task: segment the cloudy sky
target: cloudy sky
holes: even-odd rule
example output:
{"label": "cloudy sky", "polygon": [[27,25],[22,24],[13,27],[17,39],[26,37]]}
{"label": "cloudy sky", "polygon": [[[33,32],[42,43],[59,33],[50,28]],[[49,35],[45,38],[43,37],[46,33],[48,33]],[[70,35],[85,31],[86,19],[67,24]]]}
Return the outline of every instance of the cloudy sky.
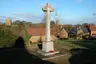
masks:
{"label": "cloudy sky", "polygon": [[6,18],[9,17],[13,20],[11,21],[19,20],[23,20],[30,21],[34,23],[36,23],[41,22],[44,16],[44,13],[41,8],[44,7],[44,6],[48,1],[55,10],[51,15],[51,18],[53,21],[57,13],[57,18],[60,19],[60,23],[63,24],[73,24],[84,23],[88,22],[89,23],[93,23],[91,22],[95,23],[96,22],[95,20],[96,16],[95,12],[96,14],[96,0],[0,0],[0,22],[5,22]]}

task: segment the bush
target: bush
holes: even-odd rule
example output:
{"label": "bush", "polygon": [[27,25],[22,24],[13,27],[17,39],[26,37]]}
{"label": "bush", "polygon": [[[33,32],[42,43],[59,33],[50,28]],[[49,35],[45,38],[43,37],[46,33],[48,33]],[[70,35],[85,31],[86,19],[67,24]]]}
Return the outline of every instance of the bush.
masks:
{"label": "bush", "polygon": [[[27,29],[24,29],[24,33],[25,32],[23,35],[23,39],[24,37],[25,42],[28,42],[29,40],[32,36],[33,35],[28,34]],[[25,34],[25,37],[24,35]]]}
{"label": "bush", "polygon": [[13,45],[14,45],[15,41],[17,37],[12,33],[13,32],[8,29],[6,29],[2,28],[1,30],[0,28],[0,47],[9,47]]}

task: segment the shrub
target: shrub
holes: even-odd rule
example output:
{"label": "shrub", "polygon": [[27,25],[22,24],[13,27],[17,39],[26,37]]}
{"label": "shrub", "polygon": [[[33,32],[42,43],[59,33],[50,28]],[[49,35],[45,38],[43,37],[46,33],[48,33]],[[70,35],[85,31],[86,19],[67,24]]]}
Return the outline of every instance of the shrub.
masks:
{"label": "shrub", "polygon": [[[26,43],[27,41],[28,43],[29,39],[33,36],[29,34],[28,35],[27,29],[24,29],[25,33],[23,35],[23,37]],[[25,34],[25,37],[24,35]]]}
{"label": "shrub", "polygon": [[15,41],[17,37],[12,33],[13,32],[8,29],[6,29],[2,28],[1,30],[0,28],[0,47],[9,47],[13,45],[14,45]]}

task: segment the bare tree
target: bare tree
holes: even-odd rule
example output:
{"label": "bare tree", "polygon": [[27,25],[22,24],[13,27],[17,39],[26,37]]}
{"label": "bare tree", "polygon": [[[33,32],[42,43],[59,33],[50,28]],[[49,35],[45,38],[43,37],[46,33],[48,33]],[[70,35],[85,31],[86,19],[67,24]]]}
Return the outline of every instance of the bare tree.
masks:
{"label": "bare tree", "polygon": [[45,23],[46,21],[46,16],[45,14],[41,22],[41,23]]}

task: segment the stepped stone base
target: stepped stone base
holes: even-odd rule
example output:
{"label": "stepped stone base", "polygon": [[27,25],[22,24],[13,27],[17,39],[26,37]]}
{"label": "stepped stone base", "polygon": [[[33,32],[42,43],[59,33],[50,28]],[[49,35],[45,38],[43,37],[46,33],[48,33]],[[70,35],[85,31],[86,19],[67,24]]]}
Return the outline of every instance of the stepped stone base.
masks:
{"label": "stepped stone base", "polygon": [[44,56],[51,56],[59,53],[59,51],[49,52],[45,52],[41,50],[40,50],[37,52]]}

